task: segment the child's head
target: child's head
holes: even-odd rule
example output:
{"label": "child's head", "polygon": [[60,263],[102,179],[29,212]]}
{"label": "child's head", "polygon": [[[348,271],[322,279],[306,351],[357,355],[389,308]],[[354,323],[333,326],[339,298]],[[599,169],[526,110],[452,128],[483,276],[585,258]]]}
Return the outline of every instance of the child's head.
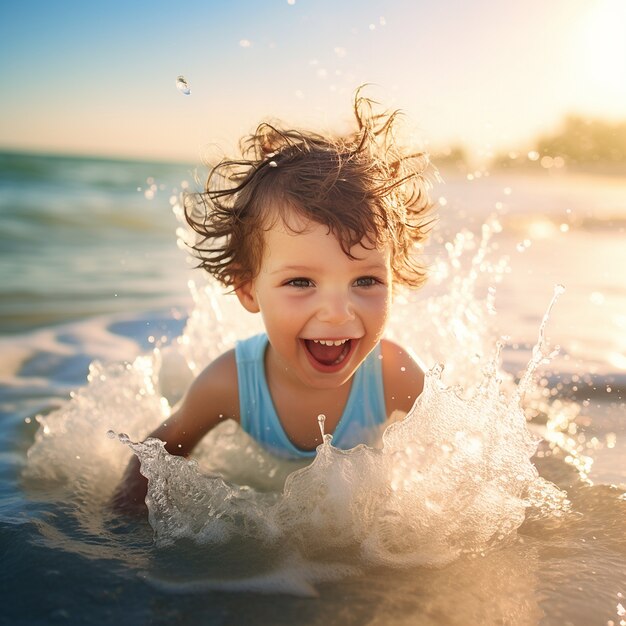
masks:
{"label": "child's head", "polygon": [[242,160],[223,161],[211,170],[204,193],[187,196],[185,207],[187,220],[201,238],[194,248],[200,260],[200,265],[226,286],[233,287],[257,277],[264,251],[264,233],[280,219],[289,228],[291,214],[326,226],[337,239],[346,255],[358,243],[371,247],[390,245],[393,282],[415,287],[424,281],[424,273],[416,261],[415,245],[424,240],[428,223],[425,216],[430,206],[425,175],[429,160],[424,153],[404,153],[396,143],[393,131],[397,113],[374,115],[370,102],[357,94],[355,101],[356,132],[340,138],[293,130],[283,130],[268,124],[262,124],[255,133],[241,141]]}

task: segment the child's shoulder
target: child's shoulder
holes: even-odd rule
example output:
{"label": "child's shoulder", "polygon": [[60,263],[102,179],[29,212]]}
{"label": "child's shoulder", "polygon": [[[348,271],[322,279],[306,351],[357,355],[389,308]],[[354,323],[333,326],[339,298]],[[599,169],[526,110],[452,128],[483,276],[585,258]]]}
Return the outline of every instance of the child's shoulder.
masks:
{"label": "child's shoulder", "polygon": [[187,403],[191,403],[197,407],[208,406],[218,408],[220,413],[225,412],[230,418],[237,418],[238,409],[238,383],[235,350],[231,349],[222,354],[213,361],[196,377],[187,394]]}
{"label": "child's shoulder", "polygon": [[212,381],[216,382],[220,381],[225,382],[229,380],[233,374],[236,376],[237,372],[235,348],[231,348],[212,361],[198,376],[196,380],[206,382]]}
{"label": "child's shoulder", "polygon": [[388,339],[381,339],[381,351],[383,371],[383,381],[387,411],[389,415],[396,410],[408,412],[423,389],[424,381],[424,371],[407,349]]}

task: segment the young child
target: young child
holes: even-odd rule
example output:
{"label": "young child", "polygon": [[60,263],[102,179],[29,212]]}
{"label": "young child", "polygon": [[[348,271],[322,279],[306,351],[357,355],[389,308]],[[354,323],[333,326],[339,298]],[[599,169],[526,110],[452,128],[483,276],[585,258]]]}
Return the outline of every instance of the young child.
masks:
{"label": "young child", "polygon": [[[205,434],[224,419],[233,419],[271,453],[288,458],[313,457],[321,439],[317,415],[325,414],[325,432],[333,435],[333,446],[346,449],[371,441],[381,424],[396,410],[409,411],[423,387],[424,373],[406,350],[383,337],[395,285],[419,286],[425,277],[415,259],[416,245],[425,238],[429,205],[424,174],[429,160],[422,154],[405,154],[397,147],[393,132],[396,114],[373,115],[371,102],[357,95],[355,100],[356,132],[344,138],[336,138],[261,125],[255,134],[241,142],[242,160],[220,162],[211,172],[204,193],[186,197],[185,211],[188,222],[200,236],[194,248],[203,268],[236,294],[244,309],[262,315],[266,333],[244,340],[212,362],[194,381],[178,409],[151,436],[164,440],[170,454],[188,455]],[[143,503],[147,486],[135,457],[113,499],[120,509]]]}

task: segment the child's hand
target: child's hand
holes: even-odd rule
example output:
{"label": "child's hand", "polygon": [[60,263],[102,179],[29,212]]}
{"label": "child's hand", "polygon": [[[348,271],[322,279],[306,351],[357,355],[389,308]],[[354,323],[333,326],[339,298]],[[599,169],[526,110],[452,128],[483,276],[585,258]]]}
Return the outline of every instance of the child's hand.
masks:
{"label": "child's hand", "polygon": [[117,487],[110,501],[110,506],[116,513],[131,515],[138,515],[146,512],[145,498],[147,493],[148,480],[144,476],[139,473],[139,463],[136,458],[131,461],[128,467],[121,482]]}

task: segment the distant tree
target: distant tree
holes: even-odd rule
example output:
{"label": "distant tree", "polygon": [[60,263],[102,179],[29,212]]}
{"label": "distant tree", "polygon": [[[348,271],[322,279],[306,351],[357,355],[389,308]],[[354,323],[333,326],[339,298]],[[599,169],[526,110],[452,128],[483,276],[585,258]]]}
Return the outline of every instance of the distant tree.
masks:
{"label": "distant tree", "polygon": [[456,167],[457,169],[464,170],[468,168],[468,158],[467,153],[464,147],[459,145],[455,145],[431,152],[430,157],[435,166],[440,167]]}
{"label": "distant tree", "polygon": [[575,115],[570,115],[564,121],[561,128],[555,133],[540,137],[537,142],[537,150],[541,155],[560,156],[568,162],[583,164],[600,163],[626,163],[626,122],[613,123],[597,119],[588,119]]}

